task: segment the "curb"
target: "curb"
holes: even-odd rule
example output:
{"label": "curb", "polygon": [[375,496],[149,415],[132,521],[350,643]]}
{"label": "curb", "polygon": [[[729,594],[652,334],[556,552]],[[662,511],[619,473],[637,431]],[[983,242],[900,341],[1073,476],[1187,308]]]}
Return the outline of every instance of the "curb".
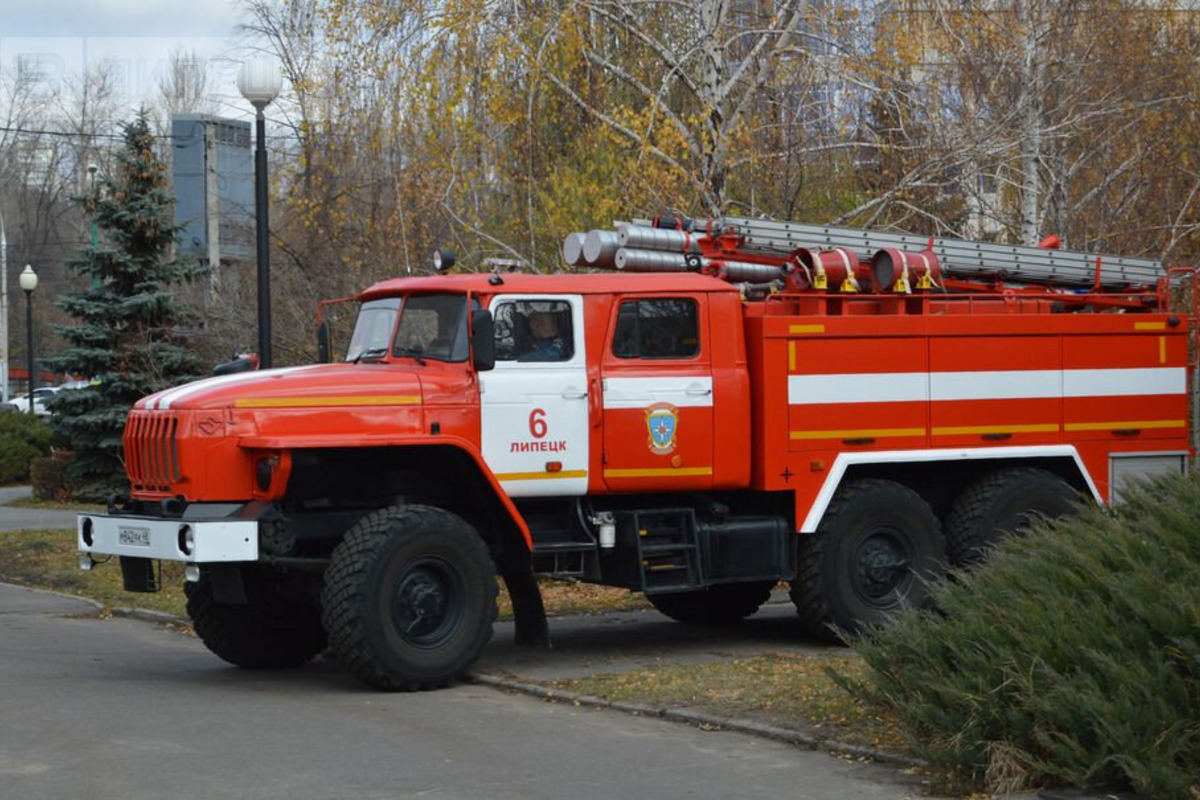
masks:
{"label": "curb", "polygon": [[156,624],[174,624],[190,628],[192,624],[189,620],[164,612],[150,610],[119,607],[109,607],[110,614],[114,617],[133,619]]}
{"label": "curb", "polygon": [[115,617],[133,619],[158,624],[174,624],[190,627],[191,621],[172,614],[145,609],[107,606],[101,602],[89,597],[48,589],[19,584],[0,581],[0,585],[8,586],[82,602],[92,606],[96,613],[101,613],[107,611],[110,616]]}
{"label": "curb", "polygon": [[925,766],[925,762],[898,753],[818,737],[798,731],[751,720],[725,717],[684,708],[663,708],[636,703],[605,700],[601,698],[550,688],[513,679],[485,673],[468,673],[462,681],[520,693],[550,701],[592,708],[604,708],[638,716],[655,717],[691,726],[737,732],[813,750],[819,750],[859,758],[869,758],[873,761],[910,767]]}

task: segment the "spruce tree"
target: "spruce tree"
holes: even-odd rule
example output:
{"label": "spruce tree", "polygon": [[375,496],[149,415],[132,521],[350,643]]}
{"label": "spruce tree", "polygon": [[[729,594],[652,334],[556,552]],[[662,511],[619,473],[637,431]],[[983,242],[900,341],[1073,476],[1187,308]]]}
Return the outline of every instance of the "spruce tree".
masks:
{"label": "spruce tree", "polygon": [[56,327],[70,347],[59,356],[44,360],[56,370],[90,378],[90,388],[60,392],[50,404],[54,442],[72,451],[67,477],[76,498],[97,499],[126,487],[121,440],[127,413],[138,398],[200,376],[201,360],[182,342],[179,329],[193,320],[175,293],[201,272],[194,260],[174,257],[180,230],[173,222],[166,167],[157,154],[145,111],[123,126],[123,146],[116,156],[117,168],[102,183],[102,191],[74,199],[95,217],[100,233],[97,244],[84,249],[66,265],[87,280],[88,289],[59,297],[55,303],[79,324]]}

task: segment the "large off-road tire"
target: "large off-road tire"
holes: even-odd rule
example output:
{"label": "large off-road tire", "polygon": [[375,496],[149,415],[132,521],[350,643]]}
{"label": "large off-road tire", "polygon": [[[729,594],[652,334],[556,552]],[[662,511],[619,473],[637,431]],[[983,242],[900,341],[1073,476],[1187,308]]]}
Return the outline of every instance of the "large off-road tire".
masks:
{"label": "large off-road tire", "polygon": [[885,621],[889,614],[904,605],[923,606],[929,601],[927,580],[943,571],[946,557],[940,522],[927,503],[912,490],[891,480],[865,479],[843,485],[832,500],[816,533],[799,537],[796,576],[789,593],[808,634],[833,641],[839,640],[837,631],[852,634]]}
{"label": "large off-road tire", "polygon": [[985,559],[988,550],[1007,534],[1024,534],[1038,517],[1058,518],[1071,515],[1080,509],[1081,498],[1077,491],[1058,475],[1041,469],[1025,467],[1011,467],[989,473],[968,486],[955,501],[945,521],[947,552],[951,564],[957,567],[973,567]]}
{"label": "large off-road tire", "polygon": [[240,667],[261,669],[295,667],[306,663],[326,648],[326,638],[319,609],[296,593],[282,592],[278,576],[263,568],[247,567],[241,571],[247,604],[226,604],[214,600],[210,576],[202,572],[199,581],[185,583],[186,609],[196,633],[208,649],[224,660]]}
{"label": "large off-road tire", "polygon": [[721,584],[693,591],[648,594],[647,598],[659,612],[679,622],[701,625],[720,625],[736,623],[754,614],[769,597],[775,580],[746,583]]}
{"label": "large off-road tire", "polygon": [[460,517],[439,508],[415,505],[381,509],[359,520],[335,549],[326,573],[322,602],[324,622],[333,650],[356,678],[374,688],[395,691],[423,690],[445,686],[464,673],[479,657],[491,636],[496,612],[497,583],[495,567],[487,549],[477,532]]}

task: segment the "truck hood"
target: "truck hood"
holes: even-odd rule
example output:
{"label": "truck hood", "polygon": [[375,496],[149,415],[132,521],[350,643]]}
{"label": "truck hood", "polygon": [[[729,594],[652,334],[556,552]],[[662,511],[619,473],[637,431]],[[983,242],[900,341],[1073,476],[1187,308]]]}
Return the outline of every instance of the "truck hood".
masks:
{"label": "truck hood", "polygon": [[153,394],[138,401],[134,408],[150,410],[230,408],[293,408],[418,405],[422,402],[421,382],[416,374],[393,365],[373,364],[323,364],[239,373],[205,379]]}

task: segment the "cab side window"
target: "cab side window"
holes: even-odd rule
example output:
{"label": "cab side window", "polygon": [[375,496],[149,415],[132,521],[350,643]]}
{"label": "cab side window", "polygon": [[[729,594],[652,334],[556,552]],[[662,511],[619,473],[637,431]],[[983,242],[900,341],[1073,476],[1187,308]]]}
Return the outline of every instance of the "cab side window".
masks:
{"label": "cab side window", "polygon": [[570,304],[560,300],[537,301],[533,300],[516,300],[502,303],[494,309],[496,360],[501,361],[534,362],[560,362],[570,360],[574,354],[574,339]]}
{"label": "cab side window", "polygon": [[676,359],[695,357],[699,352],[699,333],[697,303],[693,299],[661,298],[622,301],[620,305],[614,333],[613,353],[617,358]]}

